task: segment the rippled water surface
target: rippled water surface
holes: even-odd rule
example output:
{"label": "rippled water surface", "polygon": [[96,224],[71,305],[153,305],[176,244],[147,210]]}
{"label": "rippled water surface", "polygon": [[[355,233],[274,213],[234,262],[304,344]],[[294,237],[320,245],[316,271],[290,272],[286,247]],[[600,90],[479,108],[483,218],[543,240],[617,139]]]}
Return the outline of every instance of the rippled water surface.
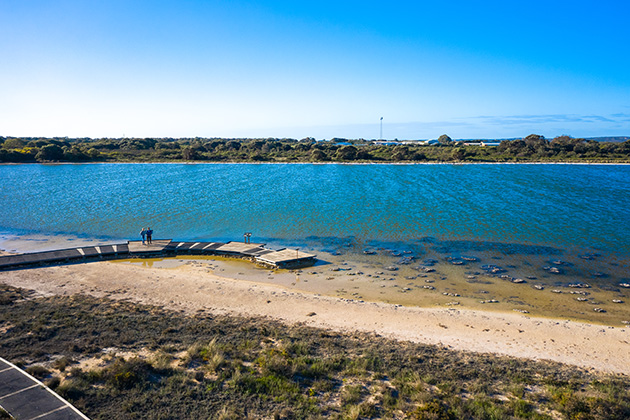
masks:
{"label": "rippled water surface", "polygon": [[457,241],[529,245],[603,251],[630,255],[630,166],[604,165],[307,165],[241,164],[92,164],[88,165],[0,165],[0,229],[5,232],[23,232],[73,234],[112,238],[135,238],[141,226],[151,225],[159,238],[240,240],[244,231],[252,231],[256,240],[300,241],[351,238],[361,244],[375,241],[399,243],[431,238],[440,241]]}

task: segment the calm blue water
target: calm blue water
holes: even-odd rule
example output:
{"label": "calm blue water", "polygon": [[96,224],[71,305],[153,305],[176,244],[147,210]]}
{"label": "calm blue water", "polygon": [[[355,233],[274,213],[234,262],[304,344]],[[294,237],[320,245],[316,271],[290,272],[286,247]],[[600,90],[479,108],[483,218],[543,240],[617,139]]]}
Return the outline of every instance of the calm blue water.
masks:
{"label": "calm blue water", "polygon": [[149,225],[155,230],[155,237],[185,240],[241,240],[244,231],[253,231],[252,241],[268,241],[287,244],[332,243],[339,239],[357,244],[428,242],[448,243],[452,246],[482,247],[486,244],[516,247],[545,247],[581,251],[599,251],[626,256],[630,254],[630,166],[616,165],[323,165],[225,164],[135,164],[33,165],[0,165],[0,233],[51,233],[115,239],[137,239],[140,228]]}

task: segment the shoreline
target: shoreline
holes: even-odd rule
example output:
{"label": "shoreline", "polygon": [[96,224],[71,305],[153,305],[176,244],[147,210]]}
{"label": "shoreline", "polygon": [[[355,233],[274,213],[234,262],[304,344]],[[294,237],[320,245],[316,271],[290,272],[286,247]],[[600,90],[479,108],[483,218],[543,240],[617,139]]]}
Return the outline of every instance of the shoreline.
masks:
{"label": "shoreline", "polygon": [[[519,313],[507,313],[458,308],[435,308],[411,307],[381,302],[370,302],[324,295],[296,289],[292,286],[232,278],[229,274],[230,261],[212,261],[212,266],[194,261],[172,268],[151,268],[116,262],[97,262],[80,265],[47,267],[0,273],[0,282],[13,286],[36,290],[41,295],[72,295],[80,293],[100,297],[155,305],[192,314],[201,311],[216,313],[272,318],[290,324],[298,324],[344,332],[360,331],[373,333],[399,340],[439,345],[454,349],[483,353],[491,353],[538,360],[546,359],[605,372],[630,374],[630,364],[621,355],[630,351],[630,328],[604,326],[565,320],[535,317]],[[247,278],[253,278],[242,265],[237,270]]]}
{"label": "shoreline", "polygon": [[[565,319],[589,324],[622,328],[630,325],[630,290],[621,287],[623,268],[630,266],[630,261],[598,256],[595,267],[589,259],[584,260],[577,254],[556,255],[543,252],[504,253],[500,250],[487,252],[471,251],[474,262],[467,262],[453,256],[462,251],[442,250],[429,246],[421,250],[404,246],[392,249],[369,245],[370,253],[360,251],[360,247],[347,248],[348,244],[339,244],[326,250],[322,247],[298,245],[303,252],[314,253],[317,259],[315,265],[296,270],[272,270],[257,265],[252,261],[214,255],[191,255],[128,257],[111,260],[114,264],[132,265],[152,269],[184,269],[190,265],[200,265],[212,272],[218,267],[216,274],[237,281],[252,281],[274,287],[283,287],[294,291],[351,300],[399,305],[407,307],[464,309],[500,314],[517,313],[547,319]],[[36,252],[90,246],[105,245],[112,241],[94,238],[55,235],[0,236],[0,255],[19,251]],[[39,267],[70,267],[91,263],[78,261],[64,265],[44,265]],[[592,274],[600,269],[606,273],[601,279]],[[488,271],[488,267],[499,267],[498,275]],[[550,268],[557,269],[559,274],[550,274]],[[610,273],[611,267],[622,271]]]}
{"label": "shoreline", "polygon": [[0,166],[23,165],[85,165],[98,164],[102,165],[109,164],[177,164],[188,165],[211,164],[225,165],[229,164],[234,165],[451,165],[455,166],[466,165],[619,165],[621,166],[630,165],[630,162],[581,162],[559,161],[555,162],[537,161],[515,162],[469,162],[465,161],[457,162],[380,162],[373,161],[365,162],[289,162],[229,161],[149,161],[145,162],[129,161],[109,161],[103,162],[91,161],[89,162],[0,162]]}

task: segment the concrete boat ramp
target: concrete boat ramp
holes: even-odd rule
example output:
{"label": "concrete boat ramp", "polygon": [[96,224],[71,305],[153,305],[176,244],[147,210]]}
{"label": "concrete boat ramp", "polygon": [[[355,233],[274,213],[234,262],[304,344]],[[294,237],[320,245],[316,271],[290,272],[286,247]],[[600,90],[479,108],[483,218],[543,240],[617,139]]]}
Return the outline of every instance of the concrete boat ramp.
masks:
{"label": "concrete boat ramp", "polygon": [[293,249],[286,249],[274,250],[266,248],[264,244],[237,242],[180,242],[169,239],[161,240],[156,239],[150,244],[144,244],[140,241],[129,241],[125,243],[85,247],[30,253],[0,256],[0,271],[26,268],[54,264],[69,264],[102,260],[137,258],[148,258],[171,257],[179,255],[209,255],[224,256],[245,259],[269,268],[296,268],[310,266],[316,262],[315,255],[306,253]]}

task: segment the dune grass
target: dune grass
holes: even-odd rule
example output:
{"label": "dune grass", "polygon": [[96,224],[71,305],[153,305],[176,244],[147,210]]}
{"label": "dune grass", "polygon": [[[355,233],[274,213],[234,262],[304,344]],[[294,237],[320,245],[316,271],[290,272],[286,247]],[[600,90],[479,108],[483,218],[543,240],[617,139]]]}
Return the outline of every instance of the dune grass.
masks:
{"label": "dune grass", "polygon": [[[370,334],[340,334],[301,325],[289,326],[265,319],[218,316],[203,312],[192,315],[155,307],[83,296],[36,298],[31,292],[0,285],[0,332],[0,354],[38,376],[92,419],[234,419],[257,418],[280,419],[360,419],[381,418],[406,419],[630,419],[630,379],[622,375],[605,375],[551,362],[525,360],[455,351],[442,347],[390,340]],[[101,362],[98,366],[78,362],[89,359]]]}

